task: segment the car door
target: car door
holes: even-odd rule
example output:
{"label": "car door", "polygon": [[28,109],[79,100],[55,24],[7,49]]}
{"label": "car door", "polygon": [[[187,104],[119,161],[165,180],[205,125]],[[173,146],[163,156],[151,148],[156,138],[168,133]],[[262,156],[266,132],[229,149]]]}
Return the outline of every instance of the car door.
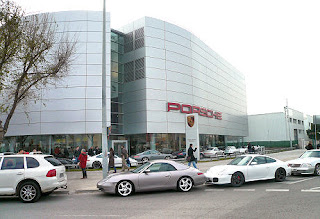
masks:
{"label": "car door", "polygon": [[9,194],[14,194],[16,189],[16,185],[23,179],[24,179],[25,171],[25,164],[24,157],[22,156],[17,156],[13,157],[12,156],[8,157],[3,157],[2,166],[1,164],[0,173],[0,194],[6,194],[11,195]]}
{"label": "car door", "polygon": [[248,176],[248,180],[257,180],[267,178],[270,170],[270,168],[266,162],[266,161],[265,157],[261,156],[257,156],[253,158],[251,162],[248,166],[248,173],[247,171]]}
{"label": "car door", "polygon": [[139,186],[140,190],[159,190],[164,189],[168,187],[168,184],[171,178],[171,174],[168,170],[169,168],[167,163],[153,163],[147,170],[148,172],[145,171],[139,174]]}
{"label": "car door", "polygon": [[157,151],[153,150],[152,152],[151,150],[151,155],[150,156],[151,160],[154,160],[163,158],[162,156],[161,158],[161,153]]}

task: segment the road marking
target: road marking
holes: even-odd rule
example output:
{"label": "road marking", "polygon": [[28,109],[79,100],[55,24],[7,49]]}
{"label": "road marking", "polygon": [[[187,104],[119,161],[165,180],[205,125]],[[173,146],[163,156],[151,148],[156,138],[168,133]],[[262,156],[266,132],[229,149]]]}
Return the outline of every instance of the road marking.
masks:
{"label": "road marking", "polygon": [[316,178],[317,177],[311,177],[313,178],[309,178],[296,181],[292,182],[286,182],[286,184],[290,184],[289,185],[298,183],[302,182]]}
{"label": "road marking", "polygon": [[127,217],[127,215],[59,215],[57,216],[66,217]]}
{"label": "road marking", "polygon": [[320,190],[313,190],[309,189],[311,190],[301,190],[301,192],[310,192],[319,193],[320,191]]}
{"label": "road marking", "polygon": [[206,189],[203,191],[214,192],[222,192],[226,190],[222,189]]}
{"label": "road marking", "polygon": [[290,190],[288,189],[266,189],[266,192],[287,192]]}
{"label": "road marking", "polygon": [[238,191],[243,192],[241,191],[246,192],[253,192],[256,190],[254,189],[234,189],[234,191]]}

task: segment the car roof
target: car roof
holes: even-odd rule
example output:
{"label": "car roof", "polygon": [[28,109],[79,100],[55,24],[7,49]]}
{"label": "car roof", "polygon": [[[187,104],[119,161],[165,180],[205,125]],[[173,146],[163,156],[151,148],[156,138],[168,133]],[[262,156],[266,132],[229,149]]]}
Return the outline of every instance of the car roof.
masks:
{"label": "car roof", "polygon": [[167,163],[172,165],[178,169],[180,170],[184,169],[188,169],[189,167],[186,165],[182,163],[177,162],[172,160],[160,159],[159,160],[149,161],[150,164],[159,163]]}

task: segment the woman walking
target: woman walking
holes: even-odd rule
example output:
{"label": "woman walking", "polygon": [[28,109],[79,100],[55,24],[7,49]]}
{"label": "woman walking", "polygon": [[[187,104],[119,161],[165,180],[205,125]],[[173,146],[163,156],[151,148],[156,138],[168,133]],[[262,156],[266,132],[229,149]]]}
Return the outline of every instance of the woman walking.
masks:
{"label": "woman walking", "polygon": [[114,152],[113,148],[110,148],[109,153],[109,159],[108,172],[109,172],[111,167],[115,168],[114,169],[114,173],[116,173],[116,168],[114,162]]}
{"label": "woman walking", "polygon": [[87,159],[87,155],[85,149],[83,149],[82,148],[81,153],[79,156],[79,165],[82,170],[83,177],[82,179],[88,178],[87,177],[86,169]]}

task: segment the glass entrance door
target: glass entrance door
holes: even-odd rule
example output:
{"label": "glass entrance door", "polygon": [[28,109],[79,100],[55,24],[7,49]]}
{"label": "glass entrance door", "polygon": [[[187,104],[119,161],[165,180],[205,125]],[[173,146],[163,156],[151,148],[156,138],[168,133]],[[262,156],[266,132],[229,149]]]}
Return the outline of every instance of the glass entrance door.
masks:
{"label": "glass entrance door", "polygon": [[121,157],[121,147],[123,144],[124,148],[128,151],[129,154],[128,147],[128,141],[124,140],[113,140],[112,143],[112,147],[116,155],[119,155],[117,156]]}

